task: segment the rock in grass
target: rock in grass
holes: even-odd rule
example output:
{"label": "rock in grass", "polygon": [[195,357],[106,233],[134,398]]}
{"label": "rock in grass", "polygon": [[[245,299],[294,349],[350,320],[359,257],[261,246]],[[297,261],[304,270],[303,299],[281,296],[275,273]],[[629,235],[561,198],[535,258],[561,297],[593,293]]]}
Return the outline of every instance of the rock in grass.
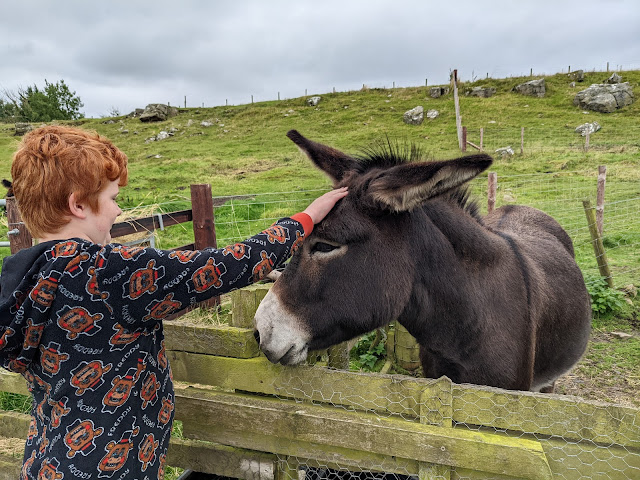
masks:
{"label": "rock in grass", "polygon": [[416,106],[416,107],[404,113],[403,117],[403,121],[408,124],[413,125],[419,125],[423,122],[424,118],[424,108],[421,106]]}
{"label": "rock in grass", "polygon": [[545,82],[544,78],[523,83],[514,87],[513,90],[523,95],[530,96],[538,97],[540,98],[545,96],[546,91]]}
{"label": "rock in grass", "polygon": [[587,136],[587,133],[591,134],[596,132],[600,130],[601,128],[600,124],[595,121],[591,123],[585,123],[577,127],[576,128],[574,132],[579,133],[583,136]]}
{"label": "rock in grass", "polygon": [[143,122],[153,122],[164,121],[178,114],[178,108],[162,104],[150,104],[145,107],[144,111],[139,118]]}
{"label": "rock in grass", "polygon": [[577,93],[573,101],[574,105],[584,109],[606,113],[610,113],[633,103],[634,99],[632,88],[628,82],[616,84],[594,84],[584,90]]}

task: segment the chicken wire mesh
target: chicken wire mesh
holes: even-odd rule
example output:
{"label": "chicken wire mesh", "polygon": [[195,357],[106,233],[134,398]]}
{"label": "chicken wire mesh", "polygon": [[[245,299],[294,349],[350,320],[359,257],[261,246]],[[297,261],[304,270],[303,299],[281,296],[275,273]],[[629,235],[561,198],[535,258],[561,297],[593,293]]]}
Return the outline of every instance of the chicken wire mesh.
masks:
{"label": "chicken wire mesh", "polygon": [[[312,354],[314,367],[276,369],[275,377],[265,373],[276,367],[247,365],[246,370],[253,379],[234,386],[234,390],[272,396],[295,411],[293,417],[282,416],[288,423],[277,427],[277,438],[247,439],[244,443],[228,438],[229,443],[255,449],[268,448],[275,455],[273,475],[282,478],[323,480],[364,479],[413,479],[544,478],[583,479],[640,478],[640,412],[633,408],[582,400],[576,397],[507,391],[493,388],[451,384],[445,379],[434,381],[399,375],[340,373],[323,367],[330,361],[325,351]],[[596,205],[597,171],[499,176],[495,207],[516,203],[536,207],[553,215],[570,234],[587,283],[600,277],[583,201],[588,198]],[[607,175],[602,239],[616,287],[637,282],[640,265],[640,190],[634,169],[610,168]],[[216,210],[216,225],[229,224],[218,237],[221,244],[240,240],[289,212],[302,210],[309,202],[309,196],[272,194],[232,200]],[[399,334],[403,328],[397,324],[386,338],[388,356],[401,363],[406,374],[420,370],[416,343]],[[471,187],[486,212],[487,179],[475,179]],[[398,443],[403,439],[421,439],[425,455]],[[522,452],[544,456],[547,473]],[[442,430],[451,433],[460,444],[444,442]],[[245,478],[267,478],[272,474],[255,472]],[[295,415],[312,416],[318,422],[300,421]],[[513,465],[520,454],[522,465]]]}
{"label": "chicken wire mesh", "polygon": [[[315,354],[316,367],[280,368],[269,364],[260,356],[248,324],[240,312],[252,312],[264,292],[224,299],[222,310],[216,310],[215,333],[197,322],[166,322],[168,348],[176,379],[194,384],[215,385],[215,389],[239,396],[228,399],[243,408],[280,413],[268,423],[259,416],[247,416],[248,423],[234,424],[244,410],[205,411],[200,403],[192,421],[185,421],[184,437],[215,441],[240,449],[252,459],[241,468],[243,478],[336,479],[405,479],[550,478],[532,464],[543,455],[553,478],[579,479],[640,478],[640,413],[635,409],[572,398],[452,384],[445,380],[433,381],[402,375],[347,373],[323,368],[329,361],[326,351]],[[595,205],[597,172],[562,172],[550,174],[498,176],[496,207],[515,203],[533,206],[551,214],[562,224],[573,240],[579,264],[588,279],[600,277],[582,201],[589,197]],[[607,171],[603,239],[615,286],[638,283],[640,224],[640,192],[637,173],[631,168],[611,168]],[[303,209],[324,190],[237,196],[215,209],[218,246],[245,239],[281,217]],[[408,373],[418,370],[417,345],[399,334],[401,327],[397,324],[386,338],[386,351]],[[212,352],[219,357],[212,363],[188,363],[180,352]],[[472,189],[486,212],[487,182],[485,177],[472,182]],[[218,456],[218,470],[237,476],[236,457]],[[283,407],[261,403],[275,398]],[[178,388],[177,395],[187,399],[190,395]],[[408,449],[399,439],[416,442]],[[268,457],[255,457],[256,452],[268,452]],[[518,461],[531,463],[518,467]]]}
{"label": "chicken wire mesh", "polygon": [[[518,204],[532,206],[548,213],[560,223],[572,239],[579,265],[588,277],[599,277],[596,258],[593,253],[593,240],[590,236],[583,201],[588,198],[596,209],[597,180],[598,170],[586,171],[572,171],[519,175],[500,175],[497,180],[496,209],[503,205]],[[640,174],[634,166],[620,167],[609,167],[606,176],[605,202],[603,208],[604,225],[602,237],[612,275],[618,284],[632,283],[640,277],[640,221],[637,216],[640,211]],[[220,246],[243,240],[271,224],[279,218],[304,209],[314,198],[327,190],[312,190],[299,192],[284,192],[238,196],[215,208],[217,241]],[[488,190],[486,176],[471,181],[471,189],[482,210],[486,214]]]}
{"label": "chicken wire mesh", "polygon": [[[511,204],[522,204],[537,208],[551,215],[562,225],[572,239],[578,263],[588,280],[601,276],[598,270],[598,261],[593,248],[594,239],[590,236],[589,225],[585,212],[584,199],[589,200],[593,209],[597,208],[597,192],[598,170],[519,175],[511,175],[499,176],[497,182],[496,208]],[[606,259],[615,283],[620,286],[630,283],[636,283],[640,277],[640,222],[637,217],[640,210],[640,179],[636,168],[630,166],[607,168],[604,201],[601,209],[603,217],[603,230],[601,234],[606,253]],[[487,179],[474,179],[471,190],[481,199],[487,198]],[[486,212],[486,202],[481,204]]]}

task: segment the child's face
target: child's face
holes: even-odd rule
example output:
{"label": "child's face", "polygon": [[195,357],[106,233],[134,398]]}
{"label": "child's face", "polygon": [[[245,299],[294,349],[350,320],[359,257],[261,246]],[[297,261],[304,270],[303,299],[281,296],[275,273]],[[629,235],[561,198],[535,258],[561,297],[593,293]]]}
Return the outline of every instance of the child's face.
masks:
{"label": "child's face", "polygon": [[116,199],[119,192],[118,179],[109,183],[107,187],[98,196],[99,213],[95,213],[89,206],[87,216],[88,230],[88,234],[92,242],[103,245],[107,244],[111,241],[110,230],[116,218],[122,211],[118,205]]}

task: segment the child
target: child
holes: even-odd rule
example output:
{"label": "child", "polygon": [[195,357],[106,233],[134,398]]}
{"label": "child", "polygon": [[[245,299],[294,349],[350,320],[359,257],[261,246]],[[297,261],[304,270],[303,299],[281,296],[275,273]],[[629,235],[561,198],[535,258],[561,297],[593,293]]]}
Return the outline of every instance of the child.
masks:
{"label": "child", "polygon": [[5,259],[0,280],[0,365],[24,376],[33,395],[32,418],[25,449],[21,479],[49,478],[61,480],[74,478],[163,479],[174,408],[174,392],[163,336],[162,319],[197,302],[255,282],[283,263],[340,198],[347,194],[346,189],[333,190],[313,201],[305,211],[278,221],[268,229],[240,243],[226,248],[176,252],[111,244],[110,229],[121,211],[117,203],[119,187],[127,184],[127,157],[107,139],[78,129],[59,126],[45,126],[27,134],[15,154],[12,166],[13,188],[25,225],[40,243]]}

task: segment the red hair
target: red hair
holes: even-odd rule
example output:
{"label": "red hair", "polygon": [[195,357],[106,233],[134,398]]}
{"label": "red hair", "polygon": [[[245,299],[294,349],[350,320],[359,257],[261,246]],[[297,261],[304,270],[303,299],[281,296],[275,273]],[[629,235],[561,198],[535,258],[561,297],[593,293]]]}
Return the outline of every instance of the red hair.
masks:
{"label": "red hair", "polygon": [[36,238],[59,231],[69,220],[70,212],[68,204],[69,196],[75,192],[78,202],[87,202],[92,210],[98,214],[98,196],[110,182],[117,180],[120,186],[126,185],[128,180],[127,156],[110,141],[94,132],[63,126],[46,126],[34,130],[26,134],[14,155],[11,170],[14,192],[19,210],[30,233]]}

